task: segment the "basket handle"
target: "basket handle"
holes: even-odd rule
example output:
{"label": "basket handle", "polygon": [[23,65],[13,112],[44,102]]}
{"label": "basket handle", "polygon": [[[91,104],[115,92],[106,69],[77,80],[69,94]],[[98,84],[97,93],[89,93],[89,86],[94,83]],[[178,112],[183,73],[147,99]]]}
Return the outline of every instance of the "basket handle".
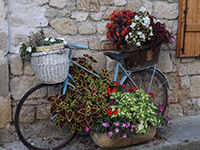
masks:
{"label": "basket handle", "polygon": [[88,49],[88,46],[82,45],[80,44],[68,43],[64,46],[71,47],[75,47],[83,49]]}

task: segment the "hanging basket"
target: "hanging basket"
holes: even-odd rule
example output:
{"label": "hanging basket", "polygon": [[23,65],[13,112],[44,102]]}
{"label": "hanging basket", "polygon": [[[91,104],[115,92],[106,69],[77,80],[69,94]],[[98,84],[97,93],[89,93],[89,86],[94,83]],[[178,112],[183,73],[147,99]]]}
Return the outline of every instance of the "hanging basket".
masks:
{"label": "hanging basket", "polygon": [[69,67],[69,64],[68,53],[67,49],[61,48],[62,49],[57,49],[44,51],[35,53],[34,52],[31,56],[31,62],[34,73],[35,72],[38,82],[49,84],[53,84],[62,82],[66,79]]}
{"label": "hanging basket", "polygon": [[158,60],[160,52],[161,45],[160,44],[158,48],[157,46],[157,50],[154,54],[150,45],[147,45],[140,48],[132,48],[128,50],[124,49],[120,50],[121,54],[124,54],[128,56],[128,58],[124,60],[127,69],[132,70],[138,70],[145,67],[153,65],[158,63]]}

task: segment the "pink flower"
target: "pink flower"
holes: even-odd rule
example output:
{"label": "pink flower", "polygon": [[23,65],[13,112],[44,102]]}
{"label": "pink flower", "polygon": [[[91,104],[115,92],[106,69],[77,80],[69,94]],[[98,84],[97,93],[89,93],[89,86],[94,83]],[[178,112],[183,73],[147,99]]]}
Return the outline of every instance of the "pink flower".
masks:
{"label": "pink flower", "polygon": [[115,131],[117,133],[119,133],[119,128],[116,128]]}
{"label": "pink flower", "polygon": [[131,128],[130,131],[133,132],[134,130],[134,128]]}
{"label": "pink flower", "polygon": [[87,124],[85,124],[85,131],[88,132],[89,132],[89,126],[88,128]]}
{"label": "pink flower", "polygon": [[121,123],[117,122],[115,124],[116,127],[120,126],[120,124]]}
{"label": "pink flower", "polygon": [[159,104],[161,112],[162,111],[164,110],[160,103]]}
{"label": "pink flower", "polygon": [[126,123],[122,123],[122,127],[127,128],[127,127]]}
{"label": "pink flower", "polygon": [[168,117],[168,121],[171,121],[171,119],[172,118]]}
{"label": "pink flower", "polygon": [[148,92],[148,89],[145,89],[145,92]]}
{"label": "pink flower", "polygon": [[130,127],[130,123],[128,121],[127,124],[127,128]]}
{"label": "pink flower", "polygon": [[153,93],[149,93],[149,94],[153,99],[154,95]]}
{"label": "pink flower", "polygon": [[105,122],[101,124],[103,125],[101,126],[105,127],[109,127],[109,123],[107,122]]}
{"label": "pink flower", "polygon": [[108,131],[108,136],[111,137],[112,137],[113,133],[111,130],[109,133]]}
{"label": "pink flower", "polygon": [[123,138],[126,138],[128,136],[125,134],[124,133]]}

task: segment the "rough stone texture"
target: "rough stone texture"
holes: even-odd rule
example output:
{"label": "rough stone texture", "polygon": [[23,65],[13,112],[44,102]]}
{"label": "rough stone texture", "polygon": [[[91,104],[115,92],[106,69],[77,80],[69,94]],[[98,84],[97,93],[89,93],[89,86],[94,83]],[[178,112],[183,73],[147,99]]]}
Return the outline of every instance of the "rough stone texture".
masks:
{"label": "rough stone texture", "polygon": [[43,5],[49,2],[49,0],[33,0],[39,5]]}
{"label": "rough stone texture", "polygon": [[9,73],[8,66],[8,61],[7,57],[5,57],[1,55],[0,56],[0,61],[1,59],[0,64],[0,71],[1,69],[0,74],[0,96],[6,97],[9,93],[9,75],[8,77]]}
{"label": "rough stone texture", "polygon": [[163,69],[161,70],[165,73],[172,72],[173,68],[172,62],[170,58],[170,54],[166,52],[161,52],[159,58],[159,62],[157,66],[158,68]]}
{"label": "rough stone texture", "polygon": [[6,11],[5,2],[2,0],[0,0],[0,18],[5,19],[6,15]]}
{"label": "rough stone texture", "polygon": [[1,128],[5,127],[6,123],[10,122],[11,120],[11,103],[10,96],[8,96],[5,98],[1,96],[0,97],[0,105],[1,103],[0,108],[0,119],[1,117],[0,122],[0,128]]}
{"label": "rough stone texture", "polygon": [[90,19],[94,21],[98,21],[102,20],[102,15],[104,15],[100,12],[101,13],[95,13],[90,15]]}
{"label": "rough stone texture", "polygon": [[104,35],[107,33],[107,29],[106,26],[107,22],[102,22],[104,23],[98,23],[97,26],[97,33],[101,34],[105,34]]}
{"label": "rough stone texture", "polygon": [[183,116],[183,111],[181,105],[177,104],[172,104],[170,105],[169,106],[168,115],[172,117],[177,116]]}
{"label": "rough stone texture", "polygon": [[184,65],[179,65],[178,68],[178,74],[179,76],[183,76],[187,74],[187,66],[183,64]]}
{"label": "rough stone texture", "polygon": [[3,31],[2,33],[0,30],[0,39],[1,37],[0,44],[0,52],[3,52],[4,56],[7,52],[7,46],[8,42],[6,41],[8,41],[8,37],[6,36],[8,36],[6,32]]}
{"label": "rough stone texture", "polygon": [[50,7],[51,8],[46,9],[44,15],[45,13],[45,17],[50,18],[55,18],[58,12],[58,10],[54,8]]}
{"label": "rough stone texture", "polygon": [[77,20],[75,21],[85,21],[87,19],[88,15],[88,13],[78,12],[72,12],[71,17],[72,18]]}
{"label": "rough stone texture", "polygon": [[77,4],[76,4],[78,9],[81,10],[85,11],[98,12],[99,8],[98,10],[99,5],[97,0],[77,0]]}
{"label": "rough stone texture", "polygon": [[187,76],[185,76],[181,78],[181,87],[187,89],[190,87],[190,78]]}
{"label": "rough stone texture", "polygon": [[100,50],[101,48],[101,42],[99,38],[97,37],[91,36],[90,39],[89,44],[89,48],[93,50]]}
{"label": "rough stone texture", "polygon": [[12,94],[11,95],[14,100],[20,100],[25,93],[30,89],[38,84],[37,80],[36,80],[35,76],[33,77],[27,76],[23,76],[21,77],[16,77],[11,79],[10,84],[11,89],[10,87],[10,89]]}
{"label": "rough stone texture", "polygon": [[108,6],[112,5],[112,0],[101,0],[99,1],[100,5],[108,5]]}
{"label": "rough stone texture", "polygon": [[125,5],[127,3],[126,0],[114,0],[114,5],[119,6]]}
{"label": "rough stone texture", "polygon": [[75,24],[71,19],[66,19],[59,18],[52,20],[50,24],[59,34],[63,35],[68,34],[73,35],[77,34],[77,28]]}
{"label": "rough stone texture", "polygon": [[129,11],[134,11],[138,12],[139,11],[139,7],[140,9],[142,5],[141,0],[133,0],[135,1],[131,0],[128,0],[126,5],[125,8],[126,9],[131,10]]}
{"label": "rough stone texture", "polygon": [[96,28],[89,22],[85,22],[85,23],[80,25],[78,29],[80,35],[85,35],[94,34],[96,32]]}
{"label": "rough stone texture", "polygon": [[199,93],[200,85],[200,76],[192,76],[191,79],[191,86],[189,90],[190,90],[189,93],[189,95],[191,98],[198,97],[200,96],[200,91]]}
{"label": "rough stone texture", "polygon": [[188,74],[192,75],[199,74],[200,74],[200,66],[199,68],[200,64],[200,61],[199,60],[193,63],[190,63],[188,66]]}
{"label": "rough stone texture", "polygon": [[29,75],[34,75],[34,70],[33,72],[32,66],[30,62],[31,61],[25,61],[24,64],[24,74]]}
{"label": "rough stone texture", "polygon": [[154,16],[158,18],[169,19],[176,19],[178,17],[179,13],[179,7],[178,3],[172,3],[170,4],[166,2],[160,1],[155,1],[154,3],[153,1],[154,9],[153,15],[156,15]]}
{"label": "rough stone texture", "polygon": [[14,132],[15,130],[16,129],[10,130],[6,128],[2,128],[1,130],[0,128],[0,136],[1,134],[0,139],[0,145],[3,145],[4,143],[8,143],[16,141],[16,136]]}
{"label": "rough stone texture", "polygon": [[64,8],[67,4],[67,1],[65,0],[50,0],[49,5],[56,8],[60,9]]}
{"label": "rough stone texture", "polygon": [[22,66],[23,68],[22,60],[20,55],[11,55],[10,60],[10,71],[12,75],[22,75],[23,74],[23,70]]}

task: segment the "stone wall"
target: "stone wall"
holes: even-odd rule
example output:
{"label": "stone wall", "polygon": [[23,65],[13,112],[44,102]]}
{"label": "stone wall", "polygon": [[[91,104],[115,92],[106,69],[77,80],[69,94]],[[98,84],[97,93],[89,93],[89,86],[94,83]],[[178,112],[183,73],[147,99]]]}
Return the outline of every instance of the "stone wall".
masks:
{"label": "stone wall", "polygon": [[[168,30],[177,36],[179,8],[179,0],[9,0],[6,5],[6,0],[0,0],[0,20],[1,24],[0,29],[0,61],[0,88],[0,128],[8,128],[9,124],[7,123],[14,121],[14,114],[16,105],[24,94],[32,87],[38,84],[30,64],[30,60],[20,58],[19,52],[20,42],[24,42],[28,40],[27,37],[31,31],[35,32],[40,30],[41,26],[44,29],[46,36],[60,37],[64,37],[66,41],[73,43],[77,43],[89,46],[89,50],[83,50],[77,49],[74,51],[74,55],[80,56],[84,53],[88,53],[94,56],[101,63],[96,66],[96,69],[102,68],[109,68],[111,74],[113,74],[115,62],[112,61],[103,55],[104,49],[109,47],[109,42],[106,38],[106,25],[109,21],[110,15],[114,10],[128,9],[132,11],[138,11],[141,6],[147,7],[145,8],[160,21],[165,24]],[[163,45],[159,60],[158,68],[164,72],[168,79],[170,84],[169,95],[169,104],[168,111],[171,116],[176,116],[191,115],[200,113],[200,92],[197,91],[200,89],[200,71],[199,67],[200,63],[199,59],[193,58],[177,58],[176,55],[176,42],[169,45]]]}

